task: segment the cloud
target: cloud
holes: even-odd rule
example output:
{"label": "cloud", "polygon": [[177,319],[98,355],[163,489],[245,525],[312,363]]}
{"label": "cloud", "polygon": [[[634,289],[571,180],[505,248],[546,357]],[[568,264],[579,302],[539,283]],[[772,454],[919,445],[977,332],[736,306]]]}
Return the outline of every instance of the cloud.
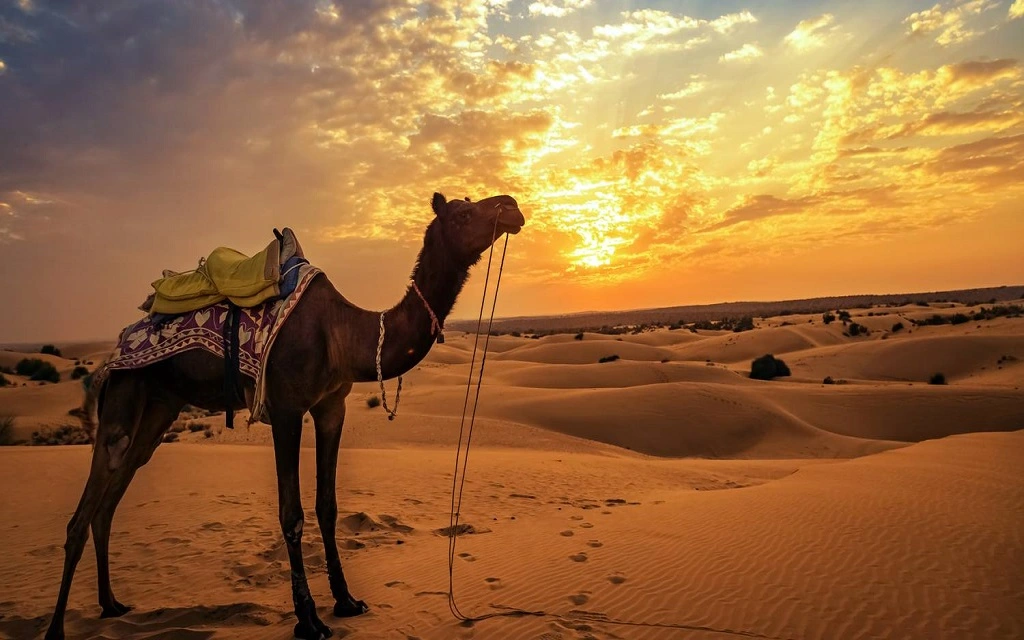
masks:
{"label": "cloud", "polygon": [[563,17],[587,7],[592,4],[592,0],[537,0],[528,5],[528,11],[530,15],[538,15],[552,17]]}
{"label": "cloud", "polygon": [[748,196],[743,199],[742,203],[726,211],[720,221],[701,230],[701,232],[708,232],[715,231],[739,224],[777,216],[787,216],[801,213],[821,202],[820,198],[813,196],[808,196],[789,200],[768,194]]}
{"label": "cloud", "polygon": [[1019,18],[1024,17],[1024,0],[1014,0],[1010,7],[1008,11],[1008,19],[1013,20]]}
{"label": "cloud", "polygon": [[738,24],[752,24],[758,22],[757,18],[747,10],[737,13],[724,15],[714,20],[709,23],[712,29],[717,32],[723,34],[730,33]]}
{"label": "cloud", "polygon": [[907,33],[913,36],[937,34],[934,41],[943,46],[959,44],[977,36],[982,33],[966,26],[970,18],[995,7],[999,4],[990,0],[972,0],[968,2],[954,2],[952,6],[944,10],[942,4],[936,4],[932,7],[923,11],[913,13],[905,18],[903,22],[908,28]]}
{"label": "cloud", "polygon": [[664,100],[677,100],[697,94],[705,90],[708,85],[704,76],[699,75],[691,75],[691,81],[675,92],[664,94],[659,94],[658,98]]}
{"label": "cloud", "polygon": [[825,46],[828,39],[834,37],[838,31],[839,26],[833,26],[835,16],[826,13],[816,18],[801,21],[792,32],[784,38],[784,44],[796,51],[801,53]]}
{"label": "cloud", "polygon": [[724,54],[719,58],[719,62],[749,62],[756,58],[762,57],[764,54],[763,50],[755,44],[746,43],[739,49]]}

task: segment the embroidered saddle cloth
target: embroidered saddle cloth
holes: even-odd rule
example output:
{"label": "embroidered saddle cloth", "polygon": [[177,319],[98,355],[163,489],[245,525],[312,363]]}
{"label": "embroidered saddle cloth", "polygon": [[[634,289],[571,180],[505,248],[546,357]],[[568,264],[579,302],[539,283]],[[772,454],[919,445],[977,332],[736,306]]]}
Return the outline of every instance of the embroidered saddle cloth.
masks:
{"label": "embroidered saddle cloth", "polygon": [[[222,358],[224,357],[224,326],[229,310],[227,303],[221,302],[203,308],[171,317],[164,315],[149,315],[123,330],[113,353],[104,366],[95,374],[98,379],[92,384],[102,384],[110,371],[142,368],[188,350],[201,349]],[[255,383],[254,393],[246,395],[246,401],[251,413],[249,424],[258,420],[269,423],[266,412],[265,375],[268,358],[276,336],[309,285],[321,271],[303,261],[291,272],[297,276],[294,288],[285,297],[239,310],[239,367],[241,374]]]}
{"label": "embroidered saddle cloth", "polygon": [[152,314],[180,314],[198,310],[227,300],[240,307],[255,307],[280,295],[284,266],[294,258],[303,258],[301,247],[291,229],[285,228],[279,239],[275,239],[264,250],[250,257],[228,247],[217,247],[191,272],[181,273],[165,270],[164,277],[151,283],[155,291],[140,308]]}

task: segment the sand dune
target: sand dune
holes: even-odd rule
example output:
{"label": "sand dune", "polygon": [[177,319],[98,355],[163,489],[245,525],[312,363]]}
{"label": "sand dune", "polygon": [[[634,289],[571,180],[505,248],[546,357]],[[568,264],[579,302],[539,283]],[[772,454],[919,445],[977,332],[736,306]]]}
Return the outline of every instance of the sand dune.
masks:
{"label": "sand dune", "polygon": [[[724,638],[1022,637],[1024,601],[1019,581],[1024,457],[1024,321],[1020,317],[916,328],[910,321],[965,310],[910,307],[853,311],[853,320],[871,329],[870,336],[849,337],[841,321],[825,326],[815,314],[762,320],[749,332],[661,330],[632,335],[492,336],[474,435],[456,566],[459,606],[474,615],[512,606],[549,612],[551,616],[499,618],[461,627],[448,613],[446,552],[452,466],[466,393],[473,337],[453,331],[406,378],[397,422],[365,402],[380,392],[376,383],[358,383],[349,399],[339,476],[339,542],[352,592],[371,603],[371,615],[335,621],[323,568],[325,558],[312,507],[315,475],[312,452],[302,454],[302,495],[307,511],[304,557],[321,616],[344,638]],[[138,475],[118,511],[111,550],[115,592],[137,609],[120,619],[97,619],[95,562],[87,550],[73,589],[67,623],[69,638],[285,638],[292,628],[287,556],[279,529],[270,427],[260,424],[228,431],[217,416],[189,419],[211,429],[179,432]],[[65,528],[89,469],[89,447],[0,447],[0,484],[17,489],[0,492],[0,572],[9,588],[0,599],[0,638],[39,637],[45,628],[59,582]],[[81,383],[67,379],[75,358],[101,360],[111,344],[58,345],[67,358],[0,350],[0,366],[14,366],[22,357],[41,357],[59,368],[63,382],[0,388],[0,416],[14,416],[14,439],[71,421],[66,412],[81,400]],[[785,359],[794,375],[770,381],[749,379],[750,361],[766,352]],[[307,415],[302,446],[314,443],[313,425]],[[937,371],[949,385],[924,384]],[[846,384],[822,385],[825,375]]]}
{"label": "sand dune", "polygon": [[[547,618],[497,618],[463,628],[447,612],[446,540],[433,532],[447,523],[452,452],[434,449],[345,451],[340,474],[340,545],[351,590],[371,604],[372,614],[351,620],[332,619],[325,575],[312,569],[309,582],[322,616],[343,637],[554,637],[717,638],[737,633],[772,638],[970,637],[1013,638],[1023,633],[1017,550],[1021,545],[1023,433],[964,435],[839,463],[700,461],[651,461],[637,457],[482,449],[474,454],[462,519],[480,533],[461,537],[456,553],[456,591],[461,609],[474,615],[509,606],[550,612]],[[86,553],[72,595],[67,627],[70,637],[288,638],[292,624],[287,565],[277,528],[272,454],[268,448],[176,445],[162,449],[129,490],[115,524],[113,574],[117,592],[137,609],[118,620],[97,619],[94,559]],[[0,571],[19,588],[0,603],[0,636],[37,637],[45,626],[59,577],[62,533],[88,463],[87,447],[3,450],[0,479],[7,487],[32,469],[49,468],[47,485],[35,499],[20,493],[3,493],[3,510],[20,518],[0,524],[7,553],[0,557]],[[305,557],[311,569],[323,563],[323,553],[312,512],[307,519]],[[311,505],[315,475],[311,456],[303,456],[302,497]]]}

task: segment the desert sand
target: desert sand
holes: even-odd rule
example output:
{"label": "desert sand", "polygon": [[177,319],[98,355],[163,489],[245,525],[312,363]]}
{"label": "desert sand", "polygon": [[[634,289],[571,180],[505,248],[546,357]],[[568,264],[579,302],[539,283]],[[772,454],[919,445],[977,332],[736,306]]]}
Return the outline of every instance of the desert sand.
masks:
{"label": "desert sand", "polygon": [[[313,506],[315,471],[311,448],[302,453],[302,499],[307,512],[304,545],[311,591],[335,637],[368,638],[1021,638],[1024,630],[1024,318],[1003,318],[953,325],[913,326],[910,320],[972,310],[949,304],[942,309],[915,306],[850,310],[854,320],[872,331],[869,336],[846,337],[841,321],[825,326],[818,314],[766,318],[744,333],[660,329],[639,334],[491,338],[461,517],[474,531],[458,539],[454,589],[460,610],[473,616],[515,608],[549,613],[461,623],[448,612],[448,539],[437,532],[449,522],[453,467],[473,336],[454,333],[406,378],[398,419],[392,423],[364,401],[380,391],[372,384],[358,385],[350,397],[339,470],[339,542],[349,587],[372,608],[361,618],[335,620]],[[222,415],[187,420],[211,429],[184,430],[138,473],[115,517],[110,549],[114,593],[134,610],[120,619],[99,620],[91,543],[76,573],[66,624],[68,638],[290,638],[293,622],[287,559],[278,523],[274,462],[267,425],[224,429]],[[33,447],[0,447],[0,638],[33,638],[45,632],[60,581],[65,527],[80,497],[91,455],[89,446]],[[81,384],[67,379],[76,359],[100,362],[111,343],[60,345],[64,358],[49,356],[66,381],[42,386],[8,374],[16,386],[0,389],[0,416],[14,416],[13,439],[71,422],[65,412],[80,402]],[[793,375],[769,381],[749,379],[750,360],[767,352],[784,359]],[[13,367],[30,349],[0,351],[0,366]],[[929,385],[928,378],[941,371],[949,384]],[[307,423],[303,446],[313,447],[312,427]]]}

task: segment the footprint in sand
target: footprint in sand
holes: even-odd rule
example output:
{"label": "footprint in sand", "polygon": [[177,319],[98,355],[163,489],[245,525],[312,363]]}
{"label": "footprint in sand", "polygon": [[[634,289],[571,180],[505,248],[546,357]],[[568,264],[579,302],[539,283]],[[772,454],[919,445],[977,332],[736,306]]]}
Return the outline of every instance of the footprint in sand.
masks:
{"label": "footprint in sand", "polygon": [[567,597],[573,604],[579,606],[584,604],[589,601],[589,596],[583,593],[571,595]]}
{"label": "footprint in sand", "polygon": [[592,548],[599,548],[603,546],[603,543],[597,540],[589,540],[587,543],[588,546]]}
{"label": "footprint in sand", "polygon": [[502,586],[500,578],[493,577],[485,578],[485,581],[492,590],[496,590],[502,588]]}
{"label": "footprint in sand", "polygon": [[574,535],[574,532],[570,530],[565,530],[560,532],[560,535],[564,537],[570,537]]}
{"label": "footprint in sand", "polygon": [[463,552],[458,554],[458,557],[468,562],[473,562],[477,559],[469,553],[465,552]]}
{"label": "footprint in sand", "polygon": [[570,517],[570,519],[576,521],[583,520],[583,516],[578,515],[574,515]]}
{"label": "footprint in sand", "polygon": [[609,582],[616,585],[622,584],[626,581],[626,577],[618,574],[616,574],[608,577]]}
{"label": "footprint in sand", "polygon": [[569,556],[569,559],[575,562],[585,562],[588,558],[586,552],[581,552],[576,554]]}
{"label": "footprint in sand", "polygon": [[586,529],[593,528],[594,525],[592,523],[584,522],[579,525],[580,528],[582,528]]}
{"label": "footprint in sand", "polygon": [[396,581],[391,581],[384,584],[385,587],[390,588],[397,588],[401,590],[407,590],[411,587],[405,583],[401,581],[395,580]]}

